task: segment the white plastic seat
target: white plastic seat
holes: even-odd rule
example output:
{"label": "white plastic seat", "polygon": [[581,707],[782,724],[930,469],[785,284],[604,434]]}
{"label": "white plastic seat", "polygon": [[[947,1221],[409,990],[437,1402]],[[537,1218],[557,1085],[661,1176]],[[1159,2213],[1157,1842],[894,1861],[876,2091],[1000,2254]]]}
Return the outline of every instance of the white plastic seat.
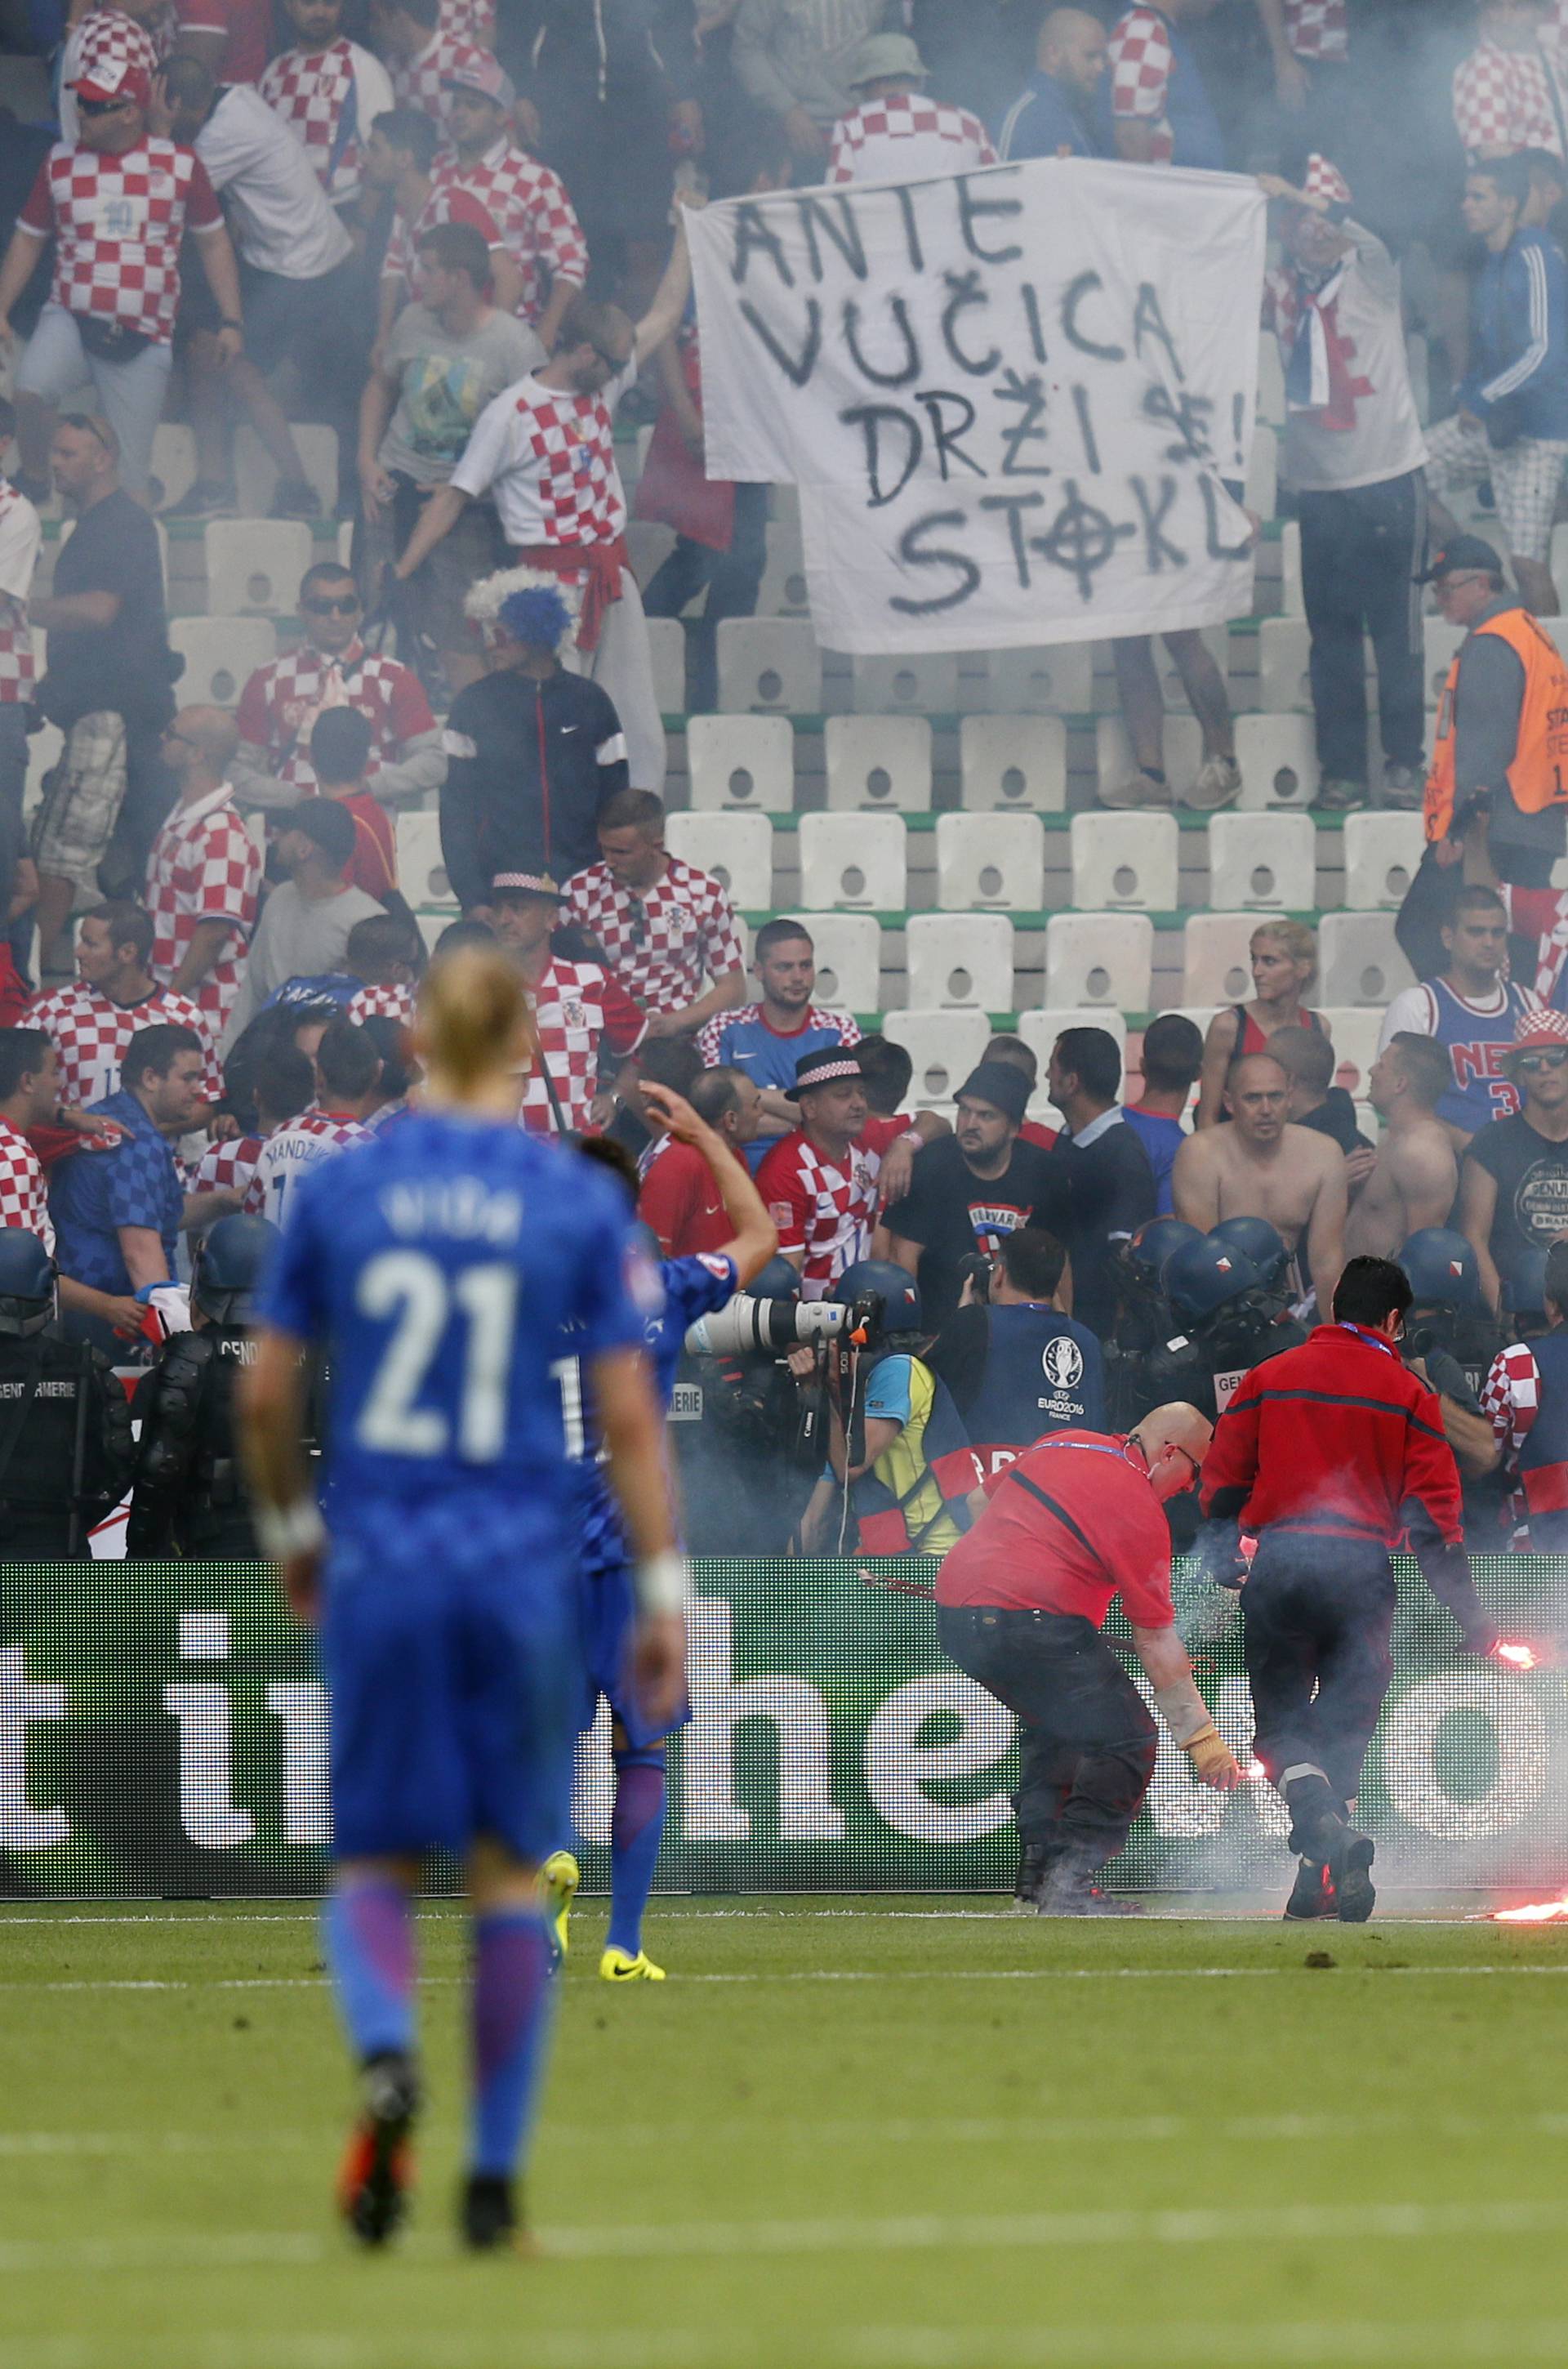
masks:
{"label": "white plastic seat", "polygon": [[1568,583],[1568,521],[1552,528],[1550,550],[1550,570],[1554,582],[1560,586]]}
{"label": "white plastic seat", "polygon": [[729,713],[819,714],[822,704],[822,657],[808,620],[752,617],[723,620],[716,632],[720,706]]}
{"label": "white plastic seat", "polygon": [[962,807],[967,811],[1064,811],[1067,804],[1067,728],[1060,717],[1048,715],[969,715],[962,719],[959,737]]}
{"label": "white plastic seat", "polygon": [[647,622],[656,698],[661,715],[684,714],[687,704],[686,675],[686,646],[684,631],[678,618],[648,618]]}
{"label": "white plastic seat", "polygon": [[204,531],[208,611],[214,615],[292,615],[296,612],[300,581],[315,556],[311,529],[302,521],[210,520]]}
{"label": "white plastic seat", "polygon": [[1379,1038],[1385,1014],[1380,1007],[1321,1007],[1321,1016],[1331,1036],[1338,1064],[1334,1080],[1356,1098],[1365,1098],[1370,1069],[1377,1057]]}
{"label": "white plastic seat", "polygon": [[868,811],[929,812],[932,802],[932,736],[930,724],[921,715],[852,715],[828,716],[823,731],[828,808],[831,811]]}
{"label": "white plastic seat", "polygon": [[1174,815],[1168,812],[1112,812],[1099,810],[1073,815],[1070,825],[1071,897],[1074,907],[1093,910],[1173,910],[1178,901],[1179,830]]}
{"label": "white plastic seat", "polygon": [[[278,469],[251,427],[242,424],[235,432],[234,451],[235,488],[241,514],[248,518],[266,519],[278,485]],[[333,429],[324,424],[292,422],[290,429],[308,480],[320,502],[324,515],[331,517],[337,507],[338,488],[338,435]]]}
{"label": "white plastic seat", "polygon": [[456,911],[459,904],[447,874],[441,850],[439,813],[426,809],[403,809],[395,815],[395,834],[399,879],[404,894],[412,907]]}
{"label": "white plastic seat", "polygon": [[1120,1009],[1108,1005],[1053,1007],[1020,1012],[1016,1032],[1036,1055],[1043,1089],[1049,1057],[1059,1034],[1075,1026],[1099,1026],[1113,1035],[1125,1056],[1127,1034],[1127,1022]]}
{"label": "white plastic seat", "polygon": [[1261,911],[1298,910],[1316,907],[1317,828],[1306,814],[1262,814],[1228,812],[1215,816],[1208,824],[1209,905],[1223,911],[1247,906]]}
{"label": "white plastic seat", "polygon": [[149,473],[161,489],[160,507],[166,508],[182,498],[195,479],[197,464],[194,432],[189,426],[165,421],[155,429]]}
{"label": "white plastic seat", "polygon": [[795,782],[794,732],[788,717],[719,714],[689,715],[687,726],[687,753],[691,806],[694,809],[788,813],[793,808]]}
{"label": "white plastic seat", "polygon": [[[1186,714],[1167,714],[1164,724],[1163,750],[1165,772],[1177,799],[1195,784],[1203,761],[1201,727],[1196,718]],[[1096,719],[1096,775],[1102,792],[1127,779],[1134,767],[1131,746],[1122,716],[1104,715]]]}
{"label": "white plastic seat", "polygon": [[1413,974],[1395,937],[1392,913],[1349,911],[1325,914],[1319,927],[1320,991],[1325,1003],[1342,1006],[1363,1005],[1385,1007],[1394,995],[1414,983]]}
{"label": "white plastic seat", "polygon": [[992,714],[1047,714],[1059,715],[1088,714],[1093,707],[1093,644],[1085,642],[1037,647],[1020,647],[989,653],[987,704]]}
{"label": "white plastic seat", "polygon": [[[1441,617],[1427,617],[1424,623],[1425,704],[1429,712],[1438,707],[1453,659],[1466,636],[1467,628],[1450,624]],[[1543,624],[1551,625],[1551,620],[1542,620]]]}
{"label": "white plastic seat", "polygon": [[864,1013],[876,1013],[880,1002],[881,928],[874,914],[800,911],[789,917],[801,921],[813,940],[817,976],[814,999],[818,1004],[839,1007]]}
{"label": "white plastic seat", "polygon": [[1209,913],[1191,915],[1185,924],[1183,1001],[1187,1005],[1217,1007],[1252,998],[1253,987],[1249,956],[1250,940],[1261,916],[1250,912]]}
{"label": "white plastic seat", "polygon": [[771,910],[773,903],[773,825],[765,814],[679,810],[667,815],[667,842],[673,854],[718,878],[732,905],[747,910]]}
{"label": "white plastic seat", "polygon": [[337,556],[340,565],[347,568],[351,567],[353,559],[353,546],[354,521],[346,518],[338,522],[337,540]]}
{"label": "white plastic seat", "polygon": [[1347,814],[1345,824],[1345,906],[1355,910],[1398,910],[1422,859],[1424,845],[1423,821],[1420,814],[1382,811]]}
{"label": "white plastic seat", "polygon": [[1310,714],[1239,714],[1234,723],[1236,753],[1243,783],[1236,810],[1246,813],[1272,812],[1283,807],[1306,808],[1316,795],[1320,780],[1314,722]]}
{"label": "white plastic seat", "polygon": [[1299,522],[1293,520],[1283,523],[1280,540],[1281,564],[1282,613],[1287,617],[1300,618],[1306,616],[1301,566],[1301,542]]}
{"label": "white plastic seat", "polygon": [[1277,499],[1278,436],[1276,429],[1260,421],[1255,427],[1253,445],[1245,482],[1245,505],[1266,522],[1275,517]]}
{"label": "white plastic seat", "polygon": [[234,707],[250,674],[276,657],[276,632],[271,618],[212,617],[178,617],[169,620],[170,647],[187,661],[176,692],[182,705],[202,704]]}
{"label": "white plastic seat", "polygon": [[946,813],[936,818],[937,905],[943,910],[1038,911],[1044,904],[1044,831],[1036,815]]}
{"label": "white plastic seat", "polygon": [[902,910],[907,898],[906,830],[902,817],[808,813],[800,817],[798,841],[802,903],[810,910],[843,909],[879,911]]}
{"label": "white plastic seat", "polygon": [[1304,616],[1284,616],[1261,620],[1258,636],[1259,707],[1266,714],[1310,713],[1312,705],[1310,675],[1310,635]]}
{"label": "white plastic seat", "polygon": [[956,654],[935,652],[854,655],[851,661],[853,704],[859,714],[883,716],[898,714],[925,715],[955,712],[958,704],[958,673]]}
{"label": "white plastic seat", "polygon": [[951,1104],[961,1084],[981,1060],[991,1032],[988,1016],[983,1011],[919,1010],[911,1008],[891,1011],[883,1016],[882,1034],[909,1049],[914,1068],[910,1090],[912,1099],[921,1107]]}
{"label": "white plastic seat", "polygon": [[801,617],[808,614],[808,595],[801,533],[797,519],[779,519],[770,521],[766,530],[766,562],[757,601],[756,614],[765,617],[783,616]]}
{"label": "white plastic seat", "polygon": [[905,934],[909,1003],[916,1009],[978,1008],[989,1012],[1012,1012],[1014,1004],[1013,922],[1004,913],[921,913],[909,916]]}
{"label": "white plastic seat", "polygon": [[1046,929],[1045,1008],[1109,1005],[1122,1012],[1148,1009],[1152,977],[1153,925],[1147,914],[1052,914]]}

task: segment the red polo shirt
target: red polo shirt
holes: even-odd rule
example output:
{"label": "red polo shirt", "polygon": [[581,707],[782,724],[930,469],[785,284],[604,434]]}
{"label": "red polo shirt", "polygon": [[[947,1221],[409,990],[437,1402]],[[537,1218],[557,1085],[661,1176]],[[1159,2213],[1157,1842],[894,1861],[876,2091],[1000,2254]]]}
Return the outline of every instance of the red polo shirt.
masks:
{"label": "red polo shirt", "polygon": [[638,1214],[658,1236],[664,1257],[674,1258],[719,1251],[735,1238],[735,1227],[725,1211],[718,1185],[705,1160],[694,1146],[670,1139],[647,1171],[639,1196]]}
{"label": "red polo shirt", "polygon": [[1119,1595],[1129,1621],[1149,1630],[1173,1625],[1169,1527],[1138,1453],[1119,1436],[1081,1433],[1049,1435],[982,1485],[991,1501],[977,1525],[948,1551],[937,1576],[938,1604],[1076,1615],[1102,1626],[1113,1598]]}

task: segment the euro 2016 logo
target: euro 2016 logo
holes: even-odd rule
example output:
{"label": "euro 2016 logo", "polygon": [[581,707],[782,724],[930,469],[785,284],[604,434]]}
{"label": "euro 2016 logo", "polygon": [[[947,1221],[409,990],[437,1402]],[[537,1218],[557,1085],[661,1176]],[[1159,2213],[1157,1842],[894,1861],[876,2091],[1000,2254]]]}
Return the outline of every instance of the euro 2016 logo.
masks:
{"label": "euro 2016 logo", "polygon": [[1060,1391],[1075,1389],[1082,1378],[1084,1362],[1082,1351],[1070,1336],[1061,1335],[1052,1339],[1043,1350],[1041,1363],[1046,1380],[1053,1390]]}

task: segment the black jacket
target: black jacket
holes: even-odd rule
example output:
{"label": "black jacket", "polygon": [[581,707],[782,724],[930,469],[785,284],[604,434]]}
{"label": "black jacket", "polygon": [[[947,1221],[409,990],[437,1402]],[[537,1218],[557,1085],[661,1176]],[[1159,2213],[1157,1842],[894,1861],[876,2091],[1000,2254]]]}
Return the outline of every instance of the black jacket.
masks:
{"label": "black jacket", "polygon": [[0,1338],[0,1561],[89,1557],[87,1532],[113,1509],[130,1475],[132,1451],[130,1405],[108,1361],[94,1348],[40,1334],[29,1339]]}
{"label": "black jacket", "polygon": [[235,1438],[234,1394],[237,1379],[254,1347],[242,1329],[217,1326],[177,1334],[163,1345],[155,1368],[138,1387],[134,1409],[141,1427],[126,1550],[132,1556],[177,1553],[198,1559],[256,1559],[258,1553]]}
{"label": "black jacket", "polygon": [[465,910],[486,900],[494,874],[506,871],[546,872],[559,883],[599,858],[594,819],[603,800],[630,784],[624,739],[614,704],[600,686],[562,668],[542,681],[508,669],[486,676],[463,690],[452,703],[443,738],[449,766],[439,803],[443,858],[453,890]]}

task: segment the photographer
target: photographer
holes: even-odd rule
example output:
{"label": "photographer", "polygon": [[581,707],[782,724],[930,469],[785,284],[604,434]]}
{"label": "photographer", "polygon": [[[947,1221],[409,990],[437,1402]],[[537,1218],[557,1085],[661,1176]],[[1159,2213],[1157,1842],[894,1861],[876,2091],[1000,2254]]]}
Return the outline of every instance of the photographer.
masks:
{"label": "photographer", "polygon": [[996,1263],[975,1261],[985,1271],[967,1276],[960,1307],[934,1342],[925,1363],[948,1390],[967,1430],[981,1478],[988,1478],[1044,1434],[1059,1430],[1104,1429],[1104,1386],[1101,1346],[1093,1334],[1060,1310],[1057,1296],[1066,1265],[1066,1252],[1052,1234],[1030,1226],[1006,1237]]}
{"label": "photographer", "polygon": [[[702,1321],[687,1334],[686,1396],[670,1433],[679,1467],[690,1551],[727,1556],[766,1557],[784,1552],[821,1467],[826,1423],[823,1379],[813,1346],[796,1346],[813,1316],[798,1310],[801,1277],[790,1260],[775,1254],[720,1316]],[[841,1325],[845,1311],[834,1306],[830,1318]]]}

